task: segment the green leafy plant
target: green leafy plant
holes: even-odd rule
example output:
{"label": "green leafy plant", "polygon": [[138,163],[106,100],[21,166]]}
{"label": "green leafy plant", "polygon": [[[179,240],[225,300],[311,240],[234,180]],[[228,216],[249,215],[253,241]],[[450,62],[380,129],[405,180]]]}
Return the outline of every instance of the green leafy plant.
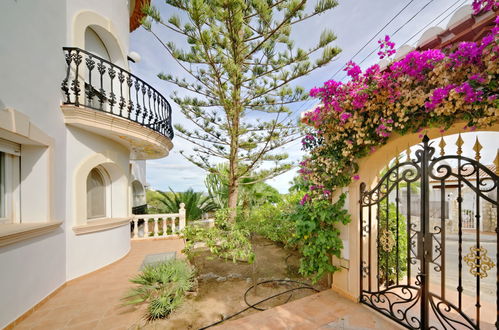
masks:
{"label": "green leafy plant", "polygon": [[[380,220],[378,230],[380,233],[384,230],[388,230],[393,240],[393,246],[387,251],[380,245],[378,252],[378,260],[380,272],[380,283],[386,282],[387,274],[389,285],[393,285],[397,279],[397,265],[398,267],[398,279],[402,279],[406,274],[408,265],[407,262],[407,222],[405,217],[400,212],[398,215],[398,236],[397,233],[397,214],[396,205],[393,203],[389,203],[387,215],[387,201],[385,199],[378,204]],[[397,252],[397,240],[398,242],[398,255]]]}
{"label": "green leafy plant", "polygon": [[239,224],[251,232],[262,236],[272,241],[277,242],[289,247],[294,247],[296,246],[291,239],[296,230],[295,222],[288,215],[293,211],[303,194],[302,192],[288,194],[283,196],[281,200],[276,203],[268,202],[253,209],[249,217]]}
{"label": "green leafy plant", "polygon": [[174,192],[170,187],[170,192],[155,191],[155,194],[147,194],[152,199],[148,199],[148,204],[154,205],[154,207],[150,207],[150,213],[178,213],[181,203],[185,203],[186,215],[186,220],[197,220],[201,218],[203,214],[217,209],[217,205],[213,202],[209,196],[205,196],[202,192],[194,192],[191,188],[184,192]]}
{"label": "green leafy plant", "polygon": [[150,321],[166,317],[174,310],[180,306],[183,301],[185,294],[193,287],[195,270],[183,260],[172,260],[164,262],[146,266],[140,273],[129,281],[138,285],[138,286],[130,290],[128,294],[124,297],[125,304],[134,305],[146,303],[148,304],[145,318]]}
{"label": "green leafy plant", "polygon": [[216,165],[216,170],[208,174],[205,179],[205,185],[207,189],[208,194],[216,205],[221,209],[228,207],[228,195],[229,197],[228,181],[229,171],[227,163],[221,163]]}
{"label": "green leafy plant", "polygon": [[183,235],[186,241],[185,247],[183,251],[188,257],[192,258],[196,252],[196,243],[205,243],[210,252],[214,255],[227,260],[238,261],[243,261],[251,263],[254,261],[255,255],[250,240],[250,232],[227,220],[229,213],[227,209],[223,209],[226,211],[217,213],[216,226],[211,228],[204,228],[199,226],[191,225],[186,226],[183,231]]}
{"label": "green leafy plant", "polygon": [[300,251],[302,255],[300,267],[300,273],[306,276],[312,276],[312,280],[316,282],[324,275],[328,273],[333,273],[339,269],[332,264],[331,256],[340,257],[340,253],[343,246],[340,236],[340,232],[336,225],[341,224],[346,224],[350,222],[350,216],[344,207],[346,195],[342,194],[337,202],[333,203],[326,199],[314,199],[306,202],[296,208],[294,213],[289,216],[296,222],[296,232],[294,237],[294,241],[300,244]]}

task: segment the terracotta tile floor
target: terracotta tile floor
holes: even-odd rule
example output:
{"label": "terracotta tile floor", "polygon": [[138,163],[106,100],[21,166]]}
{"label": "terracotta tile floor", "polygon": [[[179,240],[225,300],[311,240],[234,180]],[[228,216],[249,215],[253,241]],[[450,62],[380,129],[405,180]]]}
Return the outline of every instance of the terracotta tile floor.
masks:
{"label": "terracotta tile floor", "polygon": [[123,307],[120,300],[132,285],[128,279],[137,274],[145,256],[149,254],[177,251],[177,257],[183,247],[183,241],[178,239],[169,240],[151,240],[133,241],[130,253],[124,258],[97,271],[69,283],[46,302],[36,310],[13,329],[134,329],[140,322],[144,311],[131,307]]}
{"label": "terracotta tile floor", "polygon": [[232,321],[227,321],[215,329],[236,329],[240,330],[247,329],[271,330],[288,329],[339,329],[343,330],[366,329],[403,329],[382,316],[370,310],[366,306],[355,303],[340,296],[331,290],[327,290],[322,292],[291,302],[281,306]]}
{"label": "terracotta tile floor", "polygon": [[[142,317],[144,310],[131,307],[123,307],[120,300],[132,285],[128,280],[137,273],[146,255],[164,252],[175,251],[179,252],[183,247],[183,240],[169,240],[133,241],[130,253],[124,258],[111,265],[69,283],[13,329],[110,329],[136,329],[143,325]],[[323,292],[262,312],[232,321],[228,321],[218,328],[222,329],[321,329],[398,329],[390,321],[360,305],[341,297],[330,289]]]}

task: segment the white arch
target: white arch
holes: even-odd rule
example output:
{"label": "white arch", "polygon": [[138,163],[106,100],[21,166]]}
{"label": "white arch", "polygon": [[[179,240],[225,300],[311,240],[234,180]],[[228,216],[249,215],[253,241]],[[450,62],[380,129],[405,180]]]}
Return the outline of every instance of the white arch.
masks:
{"label": "white arch", "polygon": [[86,10],[78,13],[73,17],[72,34],[72,43],[74,47],[85,49],[85,32],[88,27],[92,28],[98,35],[104,43],[109,53],[112,62],[117,65],[128,70],[127,54],[118,36],[119,35],[116,28],[111,20],[93,11]]}
{"label": "white arch", "polygon": [[129,179],[125,172],[118,164],[118,160],[114,158],[112,154],[106,155],[99,153],[91,156],[84,160],[75,171],[74,178],[74,198],[73,196],[75,225],[83,225],[87,223],[87,218],[86,181],[89,174],[93,168],[100,167],[106,171],[109,179],[108,190],[109,200],[108,204],[109,210],[106,217],[113,218],[128,217],[128,185]]}

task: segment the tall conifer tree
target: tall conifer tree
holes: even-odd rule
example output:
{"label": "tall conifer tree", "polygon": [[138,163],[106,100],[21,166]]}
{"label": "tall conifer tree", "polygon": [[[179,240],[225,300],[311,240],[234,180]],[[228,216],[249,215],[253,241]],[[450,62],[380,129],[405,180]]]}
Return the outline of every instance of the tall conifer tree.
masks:
{"label": "tall conifer tree", "polygon": [[[189,161],[210,172],[216,171],[215,157],[229,163],[229,207],[232,211],[230,218],[234,219],[240,181],[250,176],[256,180],[265,180],[291,169],[291,164],[285,162],[287,155],[278,152],[280,147],[300,137],[297,121],[288,107],[292,103],[306,100],[308,96],[302,87],[291,87],[291,82],[329,63],[341,50],[330,45],[337,37],[327,28],[319,35],[309,37],[319,39],[313,47],[307,49],[299,48],[290,37],[293,26],[328,11],[337,5],[336,0],[319,0],[310,5],[304,0],[166,0],[167,4],[180,11],[180,15],[173,15],[164,21],[156,7],[150,6],[143,9],[147,16],[142,23],[156,38],[185,71],[185,76],[181,77],[160,73],[158,77],[187,91],[181,96],[175,92],[172,98],[179,106],[185,117],[192,121],[192,128],[175,125],[178,135],[195,145],[193,154],[183,154]],[[182,35],[190,47],[185,49],[176,46],[174,42],[161,40],[156,30],[157,26]],[[256,171],[264,162],[272,162],[272,166]],[[152,28],[153,21],[159,25]]]}

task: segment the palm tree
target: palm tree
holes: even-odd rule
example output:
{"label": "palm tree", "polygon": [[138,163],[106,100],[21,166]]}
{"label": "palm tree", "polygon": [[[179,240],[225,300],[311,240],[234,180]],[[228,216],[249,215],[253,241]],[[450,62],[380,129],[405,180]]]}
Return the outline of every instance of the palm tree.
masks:
{"label": "palm tree", "polygon": [[150,194],[152,200],[148,200],[148,204],[154,205],[154,212],[163,213],[178,213],[181,203],[185,203],[186,215],[186,220],[197,220],[201,218],[204,213],[215,211],[218,207],[209,196],[205,196],[202,192],[194,192],[192,188],[184,192],[175,192],[170,188],[170,192],[156,191],[156,194]]}

